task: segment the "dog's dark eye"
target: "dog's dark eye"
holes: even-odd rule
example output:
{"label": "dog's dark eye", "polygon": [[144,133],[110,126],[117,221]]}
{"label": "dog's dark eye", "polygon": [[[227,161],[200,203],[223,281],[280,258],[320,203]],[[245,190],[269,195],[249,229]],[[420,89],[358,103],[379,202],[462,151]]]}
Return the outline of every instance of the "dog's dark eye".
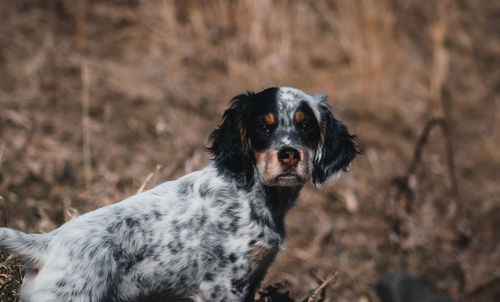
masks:
{"label": "dog's dark eye", "polygon": [[303,122],[299,125],[299,128],[302,133],[306,133],[311,131],[312,130],[312,126],[310,122],[305,121]]}
{"label": "dog's dark eye", "polygon": [[263,123],[258,125],[256,130],[261,134],[267,136],[269,135],[271,130],[269,125]]}

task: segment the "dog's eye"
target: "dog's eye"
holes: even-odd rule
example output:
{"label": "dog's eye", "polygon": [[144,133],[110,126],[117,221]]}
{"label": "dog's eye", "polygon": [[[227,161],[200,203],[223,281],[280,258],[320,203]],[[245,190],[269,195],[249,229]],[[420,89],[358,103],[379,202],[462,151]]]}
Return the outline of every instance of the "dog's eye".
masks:
{"label": "dog's eye", "polygon": [[257,125],[257,131],[261,134],[268,136],[269,135],[271,130],[269,125],[268,125],[264,123]]}
{"label": "dog's eye", "polygon": [[310,132],[308,131],[312,130],[312,128],[310,123],[306,121],[302,122],[299,126],[300,131],[303,133]]}

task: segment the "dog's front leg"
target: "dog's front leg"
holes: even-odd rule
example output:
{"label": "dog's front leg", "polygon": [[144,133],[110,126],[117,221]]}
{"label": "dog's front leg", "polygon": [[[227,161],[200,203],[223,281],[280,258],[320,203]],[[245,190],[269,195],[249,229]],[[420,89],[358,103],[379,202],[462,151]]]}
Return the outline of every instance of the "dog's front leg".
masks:
{"label": "dog's front leg", "polygon": [[248,291],[247,286],[238,287],[238,284],[231,284],[235,282],[231,280],[231,279],[216,278],[212,281],[208,282],[202,282],[198,293],[195,297],[195,302],[233,302],[246,301],[247,291]]}

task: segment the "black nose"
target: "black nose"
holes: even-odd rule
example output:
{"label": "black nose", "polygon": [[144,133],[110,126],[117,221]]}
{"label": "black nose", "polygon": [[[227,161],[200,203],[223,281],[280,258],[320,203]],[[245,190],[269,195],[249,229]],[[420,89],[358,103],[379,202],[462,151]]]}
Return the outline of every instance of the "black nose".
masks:
{"label": "black nose", "polygon": [[285,147],[278,152],[278,157],[279,161],[288,166],[292,166],[296,164],[300,159],[300,157],[299,153],[296,149],[289,147]]}

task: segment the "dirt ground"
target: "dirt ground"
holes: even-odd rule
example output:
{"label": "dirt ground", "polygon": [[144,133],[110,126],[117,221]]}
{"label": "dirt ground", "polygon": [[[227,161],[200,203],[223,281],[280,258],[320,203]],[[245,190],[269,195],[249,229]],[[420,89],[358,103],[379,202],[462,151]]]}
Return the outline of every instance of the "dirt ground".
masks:
{"label": "dirt ground", "polygon": [[[47,232],[79,214],[116,202],[137,192],[143,184],[147,188],[203,167],[211,160],[203,148],[208,145],[208,136],[232,97],[248,90],[258,91],[271,86],[293,86],[311,93],[327,93],[337,116],[356,134],[365,152],[353,162],[349,173],[319,189],[307,185],[287,219],[287,238],[285,249],[271,267],[263,285],[281,282],[296,302],[336,271],[336,280],[324,288],[324,301],[378,301],[373,286],[386,271],[405,270],[418,277],[438,293],[462,301],[500,301],[500,70],[500,2],[487,0],[436,1],[400,0],[342,0],[138,1],[57,0],[53,1],[15,0],[0,5],[0,225],[30,232]],[[15,261],[0,262],[0,301],[14,301],[22,270]],[[421,136],[426,126],[432,126],[428,135]]]}

